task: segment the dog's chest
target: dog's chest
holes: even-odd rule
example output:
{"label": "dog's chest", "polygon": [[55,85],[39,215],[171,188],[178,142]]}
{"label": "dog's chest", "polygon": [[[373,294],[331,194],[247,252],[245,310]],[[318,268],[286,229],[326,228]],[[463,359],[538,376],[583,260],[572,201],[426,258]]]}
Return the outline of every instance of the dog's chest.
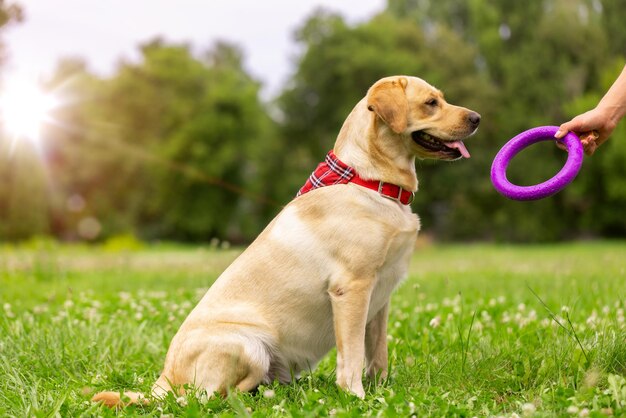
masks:
{"label": "dog's chest", "polygon": [[415,220],[408,225],[414,225],[414,227],[406,229],[397,235],[391,243],[390,248],[384,263],[378,272],[376,284],[372,293],[368,315],[368,321],[388,302],[392,292],[398,285],[403,280],[407,277],[410,259],[414,249],[415,240],[419,229],[419,222],[416,216],[411,213],[409,220]]}

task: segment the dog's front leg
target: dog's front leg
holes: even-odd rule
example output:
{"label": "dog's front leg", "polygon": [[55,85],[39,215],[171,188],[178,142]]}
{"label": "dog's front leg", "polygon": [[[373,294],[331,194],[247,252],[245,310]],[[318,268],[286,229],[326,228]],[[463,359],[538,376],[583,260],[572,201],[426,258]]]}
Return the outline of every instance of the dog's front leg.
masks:
{"label": "dog's front leg", "polygon": [[372,281],[365,279],[352,279],[339,284],[332,285],[329,291],[331,298],[335,335],[337,347],[337,385],[353,393],[363,399],[365,395],[362,382],[362,375],[365,357],[365,330],[368,310],[372,288]]}
{"label": "dog's front leg", "polygon": [[370,379],[386,379],[388,366],[387,333],[388,309],[389,303],[386,303],[370,321],[366,326],[365,345],[367,364],[367,374]]}

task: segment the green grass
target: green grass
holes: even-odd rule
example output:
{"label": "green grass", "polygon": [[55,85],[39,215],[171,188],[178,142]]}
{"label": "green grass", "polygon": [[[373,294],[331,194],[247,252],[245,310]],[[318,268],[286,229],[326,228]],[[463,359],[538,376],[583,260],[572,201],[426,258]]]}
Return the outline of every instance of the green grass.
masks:
{"label": "green grass", "polygon": [[195,396],[192,390],[184,396],[116,412],[88,402],[94,391],[130,389],[147,392],[160,371],[169,342],[188,312],[220,272],[236,257],[239,251],[189,247],[133,247],[127,250],[59,245],[39,241],[23,247],[7,246],[0,249],[0,416],[205,416],[213,414],[228,416],[444,416],[626,416],[626,243],[584,243],[538,246],[459,245],[418,248],[411,265],[410,276],[393,295],[389,327],[390,379],[377,385],[366,384],[366,400],[359,400],[337,389],[334,384],[334,351],[317,368],[290,385],[270,384],[253,393],[231,393],[226,399]]}

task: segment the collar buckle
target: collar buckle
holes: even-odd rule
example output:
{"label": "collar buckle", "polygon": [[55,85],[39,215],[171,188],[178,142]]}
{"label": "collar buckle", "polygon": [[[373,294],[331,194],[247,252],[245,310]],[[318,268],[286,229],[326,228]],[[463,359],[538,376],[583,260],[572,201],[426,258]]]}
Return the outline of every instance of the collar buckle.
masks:
{"label": "collar buckle", "polygon": [[[397,202],[406,205],[410,205],[413,201],[415,196],[415,192],[410,192],[410,198],[406,203],[402,202],[402,194],[404,190],[402,187],[390,183],[386,183],[382,181],[379,181],[378,189],[378,193],[382,196],[386,198]],[[390,194],[384,193],[383,188],[385,184],[389,184],[391,186],[397,187],[398,191],[397,195]]]}

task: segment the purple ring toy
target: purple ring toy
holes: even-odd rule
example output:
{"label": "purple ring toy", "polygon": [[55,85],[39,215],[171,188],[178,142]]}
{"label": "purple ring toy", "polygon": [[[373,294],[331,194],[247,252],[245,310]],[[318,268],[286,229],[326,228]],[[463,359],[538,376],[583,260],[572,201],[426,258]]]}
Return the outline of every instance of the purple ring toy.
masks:
{"label": "purple ring toy", "polygon": [[538,200],[552,195],[563,189],[575,178],[581,167],[583,158],[583,148],[578,136],[570,131],[561,141],[565,144],[568,154],[567,161],[561,170],[552,178],[542,183],[531,186],[520,186],[512,184],[506,177],[506,170],[513,157],[530,145],[544,140],[556,140],[553,135],[558,131],[559,126],[543,126],[528,130],[519,134],[506,143],[496,155],[491,168],[491,180],[496,190],[504,196],[514,200]]}

